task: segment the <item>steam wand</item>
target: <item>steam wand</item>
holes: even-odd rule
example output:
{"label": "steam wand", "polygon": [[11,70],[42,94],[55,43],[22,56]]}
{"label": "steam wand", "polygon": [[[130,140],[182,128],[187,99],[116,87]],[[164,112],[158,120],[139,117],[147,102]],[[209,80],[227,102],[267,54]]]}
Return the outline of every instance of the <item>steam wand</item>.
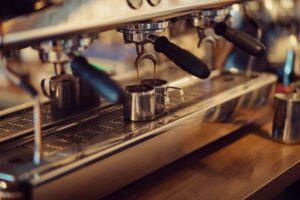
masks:
{"label": "steam wand", "polygon": [[[256,36],[257,41],[261,41],[262,39],[262,37],[263,33],[262,28],[258,22],[246,12],[246,16],[250,23],[253,25],[256,30],[257,31]],[[252,73],[253,69],[253,67],[255,60],[255,56],[251,55],[248,61],[248,62],[246,70],[246,76],[250,77]]]}
{"label": "steam wand", "polygon": [[1,65],[4,70],[4,72],[10,81],[11,81],[16,85],[24,90],[32,96],[33,100],[33,109],[34,139],[34,151],[33,162],[37,165],[41,164],[43,158],[42,139],[42,129],[41,110],[40,99],[38,95],[38,92],[34,89],[32,85],[31,85],[27,82],[19,77],[15,72],[10,69],[9,68],[6,61],[4,57],[1,56],[0,63],[0,67]]}
{"label": "steam wand", "polygon": [[214,29],[215,34],[222,37],[236,46],[247,53],[256,57],[261,57],[265,56],[266,52],[266,48],[260,41],[246,33],[238,30],[229,26],[226,22],[230,16],[228,8],[217,10],[206,10],[199,13],[195,13],[191,15],[193,26],[197,28],[200,41],[201,43],[201,38],[204,34],[204,29],[207,27]]}

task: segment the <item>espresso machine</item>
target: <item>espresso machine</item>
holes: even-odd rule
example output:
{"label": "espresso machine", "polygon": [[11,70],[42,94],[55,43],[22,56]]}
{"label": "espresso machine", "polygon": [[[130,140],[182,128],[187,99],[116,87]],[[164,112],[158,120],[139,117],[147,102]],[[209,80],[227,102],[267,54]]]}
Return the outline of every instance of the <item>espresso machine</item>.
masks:
{"label": "espresso machine", "polygon": [[[257,35],[253,29],[254,29],[253,23],[249,22],[249,18],[251,18],[259,24],[260,33],[259,40],[266,45],[268,51],[266,56],[260,59],[255,59],[253,64],[257,70],[268,71],[278,74],[280,84],[281,82],[283,86],[288,86],[293,82],[299,80],[299,23],[300,19],[299,14],[300,6],[300,2],[296,0],[281,1],[279,0],[262,0],[260,1],[249,1],[238,9],[242,11],[235,14],[236,21],[240,21],[237,26],[252,34],[256,37]],[[249,56],[240,52],[236,51],[231,54],[231,60],[237,67],[246,69],[244,68],[242,60],[250,58]]]}
{"label": "espresso machine", "polygon": [[[41,9],[4,15],[1,20],[0,45],[1,59],[0,64],[7,78],[32,96],[34,101],[0,112],[0,199],[97,199],[102,198],[138,179],[200,148],[229,134],[256,119],[251,117],[241,122],[241,118],[246,117],[267,106],[271,100],[277,78],[274,74],[253,72],[249,74],[234,68],[228,71],[217,69],[213,63],[217,56],[215,41],[225,40],[250,55],[260,57],[265,55],[266,50],[262,43],[249,35],[232,27],[230,22],[232,5],[244,3],[238,0],[217,0],[213,1],[197,0],[66,0],[62,1],[45,1]],[[141,121],[127,120],[125,108],[129,100],[127,86],[137,82],[136,72],[128,70],[127,78],[116,78],[97,68],[83,53],[95,40],[101,41],[102,32],[115,31],[122,36],[124,45],[134,45],[136,49],[136,62],[131,64],[137,68],[141,60],[151,60],[156,67],[155,79],[166,80],[171,91],[161,97],[168,100],[168,109],[160,114],[154,113],[154,117]],[[10,68],[7,58],[12,52],[29,46],[38,51],[41,62],[49,63],[54,67],[55,75],[49,79],[43,79],[41,83],[41,91],[47,98],[42,98],[35,87]],[[171,37],[172,26],[180,20],[184,22],[183,34],[175,37],[199,36],[197,40],[192,40],[192,48],[199,48],[209,54],[201,58],[196,52],[186,47],[184,42],[177,42],[176,38]],[[147,106],[144,98],[140,101],[132,101],[142,94],[132,91],[130,102],[138,113],[142,108],[134,105]],[[138,75],[142,78],[147,75],[153,76],[153,70],[139,69]],[[226,129],[219,128],[229,123],[234,124]],[[180,96],[172,88],[179,88]],[[201,45],[205,41],[212,45]]]}

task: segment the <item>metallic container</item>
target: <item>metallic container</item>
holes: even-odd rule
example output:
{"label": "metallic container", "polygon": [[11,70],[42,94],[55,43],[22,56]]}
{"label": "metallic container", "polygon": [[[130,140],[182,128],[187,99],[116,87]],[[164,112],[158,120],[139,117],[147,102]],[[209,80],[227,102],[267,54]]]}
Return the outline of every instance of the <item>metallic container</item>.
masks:
{"label": "metallic container", "polygon": [[300,143],[300,122],[299,124],[300,116],[300,95],[296,93],[289,94],[289,95],[279,93],[275,95],[275,113],[274,117],[272,133],[272,137],[276,140],[280,142],[287,143],[287,144]]}
{"label": "metallic container", "polygon": [[154,119],[155,117],[155,91],[153,87],[148,85],[133,85],[131,86],[127,86],[126,89],[126,99],[124,105],[124,119],[127,121],[149,121]]}
{"label": "metallic container", "polygon": [[49,94],[47,91],[45,84],[45,79],[41,81],[42,90],[45,96],[46,96],[51,99],[51,103],[53,110],[57,111],[62,110],[66,112],[72,112],[76,111],[78,101],[76,97],[76,85],[74,77],[72,75],[64,74],[64,75],[52,77],[49,81]]}
{"label": "metallic container", "polygon": [[142,84],[147,85],[154,87],[155,91],[155,113],[158,114],[162,114],[167,112],[170,105],[170,100],[169,95],[170,89],[172,89],[178,91],[181,100],[185,99],[184,98],[184,93],[182,89],[177,87],[171,87],[169,86],[167,81],[159,79],[145,79],[141,81]]}

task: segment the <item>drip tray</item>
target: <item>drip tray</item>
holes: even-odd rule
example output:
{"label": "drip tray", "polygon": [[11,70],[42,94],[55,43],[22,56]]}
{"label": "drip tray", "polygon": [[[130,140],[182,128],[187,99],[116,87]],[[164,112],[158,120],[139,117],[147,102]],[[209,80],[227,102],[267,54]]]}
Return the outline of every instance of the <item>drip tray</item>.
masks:
{"label": "drip tray", "polygon": [[[48,102],[43,105],[43,119],[44,125],[43,138],[44,162],[38,166],[32,162],[33,153],[32,108],[30,107],[0,116],[0,153],[0,179],[9,182],[22,183],[27,182],[32,188],[32,197],[37,198],[48,199],[43,195],[51,193],[53,185],[62,184],[74,187],[76,181],[69,178],[73,175],[83,173],[77,182],[81,182],[79,191],[86,189],[90,190],[88,199],[99,198],[98,193],[102,196],[136,179],[193,151],[201,146],[206,145],[201,140],[201,127],[204,122],[224,122],[232,120],[239,110],[260,108],[267,104],[277,78],[269,74],[257,74],[250,78],[240,74],[225,73],[217,73],[210,79],[202,81],[182,73],[171,81],[170,85],[183,88],[185,95],[183,103],[176,93],[170,93],[170,98],[172,102],[169,113],[153,121],[141,123],[131,123],[123,121],[123,106],[116,106],[105,103],[101,106],[77,115],[58,119],[52,117]],[[125,174],[132,173],[136,175],[120,183],[115,183],[111,186],[105,186],[101,192],[95,187],[87,186],[91,183],[96,184],[111,173],[110,179],[119,174],[122,167],[129,170]],[[131,172],[127,167],[132,165],[126,162],[137,162],[132,168],[140,172]],[[80,198],[80,193],[74,192],[65,197],[72,198],[76,196]],[[152,149],[145,150],[147,144],[157,141],[157,145],[151,144]],[[138,159],[144,159],[147,155],[147,163],[143,162],[139,163]],[[58,199],[68,194],[61,194],[57,191]],[[189,145],[185,145],[186,141],[195,140]],[[151,167],[147,167],[148,162],[152,162]],[[85,182],[85,178],[90,181],[90,183]],[[157,160],[162,153],[161,160]],[[111,168],[108,173],[107,166]],[[107,162],[112,162],[110,166]],[[91,170],[89,175],[89,166]]]}

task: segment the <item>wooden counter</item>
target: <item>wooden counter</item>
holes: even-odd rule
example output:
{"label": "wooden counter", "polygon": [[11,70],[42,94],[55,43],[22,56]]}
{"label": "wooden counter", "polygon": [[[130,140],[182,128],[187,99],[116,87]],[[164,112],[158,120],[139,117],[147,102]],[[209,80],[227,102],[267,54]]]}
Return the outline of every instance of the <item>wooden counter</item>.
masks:
{"label": "wooden counter", "polygon": [[124,188],[108,197],[108,199],[206,199],[242,199],[246,198],[255,199],[269,199],[275,196],[295,181],[300,178],[300,145],[285,145],[272,141],[268,136],[271,130],[271,121],[260,127],[253,125],[246,127],[239,131],[197,151],[155,172]]}
{"label": "wooden counter", "polygon": [[0,86],[0,110],[19,105],[30,101],[31,100],[30,96],[20,89],[15,87],[1,88]]}

